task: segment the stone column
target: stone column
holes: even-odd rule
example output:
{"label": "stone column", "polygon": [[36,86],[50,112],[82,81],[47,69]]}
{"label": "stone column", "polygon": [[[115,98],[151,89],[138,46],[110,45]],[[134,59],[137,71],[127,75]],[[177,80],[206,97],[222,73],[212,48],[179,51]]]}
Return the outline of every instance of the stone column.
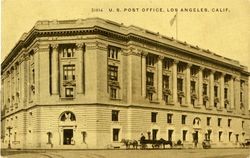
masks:
{"label": "stone column", "polygon": [[220,103],[222,109],[224,106],[224,81],[225,73],[221,73],[220,84]]}
{"label": "stone column", "polygon": [[191,92],[190,83],[191,85],[190,81],[191,83],[190,76],[190,69],[192,65],[193,64],[188,63],[186,69],[186,95],[185,93],[186,97],[186,104],[189,105],[191,104],[191,93],[190,95]]}
{"label": "stone column", "polygon": [[230,108],[233,109],[234,109],[234,81],[235,77],[233,76],[231,76],[230,83]]}
{"label": "stone column", "polygon": [[146,96],[146,59],[147,53],[146,52],[142,52],[142,97],[145,98]]}
{"label": "stone column", "polygon": [[173,104],[176,104],[177,102],[177,98],[178,100],[177,96],[178,98],[177,93],[177,64],[180,62],[178,60],[174,60],[173,63],[173,93],[172,91],[173,97]]}
{"label": "stone column", "polygon": [[59,69],[58,64],[58,44],[53,44],[52,47],[53,51],[52,52],[52,94],[58,94],[58,77],[59,79],[58,74]]}
{"label": "stone column", "polygon": [[198,105],[201,106],[203,105],[203,73],[204,67],[200,67],[199,69],[198,76],[198,84],[199,82],[198,87]]}
{"label": "stone column", "polygon": [[76,55],[79,62],[78,63],[77,69],[78,69],[76,76],[77,76],[76,78],[76,82],[77,84],[76,83],[77,92],[78,94],[82,94],[84,91],[84,75],[83,71],[84,67],[84,61],[83,57],[84,49],[83,51],[84,45],[84,43],[77,43],[76,46],[77,47],[76,51]]}
{"label": "stone column", "polygon": [[157,66],[158,72],[158,90],[157,88],[158,92],[158,101],[161,101],[162,99],[162,61],[164,58],[164,56],[159,56],[158,59],[158,68]]}
{"label": "stone column", "polygon": [[210,107],[213,107],[214,105],[214,76],[215,70],[211,70],[210,73],[210,81],[209,79],[210,83],[210,92],[209,96],[210,100],[209,99]]}

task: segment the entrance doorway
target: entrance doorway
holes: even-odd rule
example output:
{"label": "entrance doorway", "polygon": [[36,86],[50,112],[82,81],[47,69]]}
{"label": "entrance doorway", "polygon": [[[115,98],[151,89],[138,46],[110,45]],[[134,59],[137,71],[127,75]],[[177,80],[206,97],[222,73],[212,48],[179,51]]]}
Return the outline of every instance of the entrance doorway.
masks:
{"label": "entrance doorway", "polygon": [[63,132],[63,144],[65,145],[69,145],[74,144],[73,137],[73,129],[64,129]]}
{"label": "entrance doorway", "polygon": [[193,140],[194,142],[198,142],[198,131],[195,131],[193,134]]}
{"label": "entrance doorway", "polygon": [[195,147],[197,147],[198,141],[198,131],[195,131],[193,134],[193,140]]}

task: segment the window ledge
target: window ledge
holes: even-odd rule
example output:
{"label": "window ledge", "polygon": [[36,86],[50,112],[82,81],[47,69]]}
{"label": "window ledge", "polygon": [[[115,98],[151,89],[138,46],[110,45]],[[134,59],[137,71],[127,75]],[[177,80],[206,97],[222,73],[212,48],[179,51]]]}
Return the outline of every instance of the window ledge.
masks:
{"label": "window ledge", "polygon": [[62,100],[71,100],[75,99],[75,97],[61,97]]}
{"label": "window ledge", "polygon": [[119,59],[116,59],[108,57],[108,60],[117,62],[121,62],[120,61]]}
{"label": "window ledge", "polygon": [[78,59],[75,57],[61,57],[62,60],[74,59]]}
{"label": "window ledge", "polygon": [[199,109],[201,109],[201,106],[199,105],[195,105],[192,107]]}
{"label": "window ledge", "polygon": [[180,106],[184,107],[188,107],[188,104],[180,104]]}
{"label": "window ledge", "polygon": [[110,98],[110,100],[117,101],[121,101],[123,99],[119,98]]}
{"label": "window ledge", "polygon": [[211,106],[206,107],[207,110],[212,110],[214,108]]}
{"label": "window ledge", "polygon": [[154,101],[150,101],[150,103],[159,104],[161,102],[154,100],[156,101],[152,100]]}
{"label": "window ledge", "polygon": [[172,71],[168,69],[163,69],[164,72],[169,73]]}
{"label": "window ledge", "polygon": [[165,103],[165,105],[170,106],[174,106],[174,104],[172,103]]}

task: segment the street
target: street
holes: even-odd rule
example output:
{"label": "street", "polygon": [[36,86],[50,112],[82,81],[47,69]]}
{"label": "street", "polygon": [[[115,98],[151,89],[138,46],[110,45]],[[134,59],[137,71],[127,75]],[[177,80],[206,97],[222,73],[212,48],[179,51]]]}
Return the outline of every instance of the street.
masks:
{"label": "street", "polygon": [[15,158],[250,158],[250,149],[178,149],[172,149],[170,150],[13,150],[9,151],[3,150],[1,151],[2,157]]}

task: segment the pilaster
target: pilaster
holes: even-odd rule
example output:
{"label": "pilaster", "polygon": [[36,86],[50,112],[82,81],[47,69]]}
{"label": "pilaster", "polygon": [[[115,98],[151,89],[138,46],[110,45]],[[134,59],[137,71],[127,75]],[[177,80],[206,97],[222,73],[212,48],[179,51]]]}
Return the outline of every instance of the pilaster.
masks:
{"label": "pilaster", "polygon": [[142,97],[145,98],[146,98],[146,57],[148,53],[146,52],[142,52],[141,56],[142,60]]}
{"label": "pilaster", "polygon": [[233,109],[234,109],[234,91],[235,91],[234,87],[234,83],[235,77],[233,76],[231,76],[230,83],[229,82],[230,90],[230,108]]}
{"label": "pilaster", "polygon": [[157,66],[158,72],[158,89],[157,87],[158,93],[158,101],[161,101],[162,99],[162,62],[164,58],[164,56],[158,56],[158,68]]}
{"label": "pilaster", "polygon": [[75,75],[77,75],[76,81],[77,79],[77,85],[76,83],[77,87],[76,86],[77,90],[77,93],[80,94],[84,93],[84,43],[77,43],[76,46],[76,54],[78,61],[78,67],[77,65],[78,71],[76,72],[79,72]]}
{"label": "pilaster", "polygon": [[202,106],[203,104],[203,73],[204,67],[200,67],[199,69],[198,76],[198,106]]}
{"label": "pilaster", "polygon": [[210,80],[209,80],[210,82],[209,87],[210,85],[209,91],[210,89],[209,99],[210,97],[209,104],[211,105],[208,105],[212,108],[214,105],[214,76],[215,70],[211,70],[210,73]]}
{"label": "pilaster", "polygon": [[53,44],[51,45],[53,50],[52,51],[52,94],[58,94],[58,73],[59,69],[58,64],[58,44]]}
{"label": "pilaster", "polygon": [[177,64],[180,62],[178,60],[174,60],[173,63],[173,104],[175,105],[177,102],[177,98],[178,100],[177,96],[178,98],[177,93]]}
{"label": "pilaster", "polygon": [[190,76],[190,69],[192,65],[193,64],[188,63],[186,69],[186,94],[185,92],[186,96],[186,104],[189,105],[190,105],[191,101],[191,93],[190,95],[191,92],[190,83],[191,85],[190,81],[191,83]]}
{"label": "pilaster", "polygon": [[221,110],[224,106],[224,81],[225,73],[221,73],[220,82],[220,104]]}

